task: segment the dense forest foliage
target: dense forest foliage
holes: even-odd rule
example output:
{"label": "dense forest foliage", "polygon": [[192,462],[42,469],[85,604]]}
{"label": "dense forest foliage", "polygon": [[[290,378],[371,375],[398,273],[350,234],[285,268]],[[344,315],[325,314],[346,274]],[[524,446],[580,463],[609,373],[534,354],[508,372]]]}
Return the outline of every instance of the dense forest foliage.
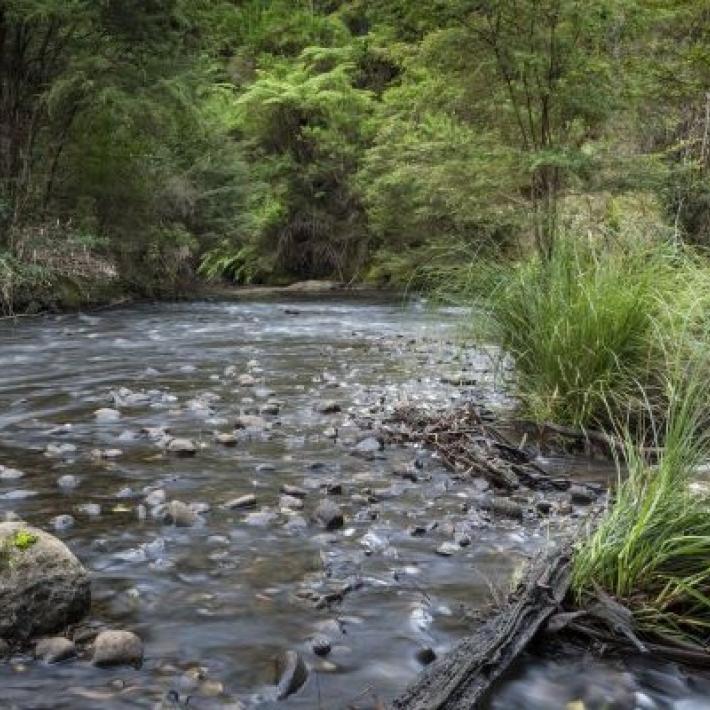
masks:
{"label": "dense forest foliage", "polygon": [[549,257],[561,232],[616,234],[628,232],[705,244],[710,236],[710,2],[704,0],[480,0],[130,0],[5,0],[0,3],[0,283],[6,305],[28,292],[94,277],[146,295],[174,292],[197,274],[245,283],[276,283],[315,276],[399,284],[491,249],[532,250]]}

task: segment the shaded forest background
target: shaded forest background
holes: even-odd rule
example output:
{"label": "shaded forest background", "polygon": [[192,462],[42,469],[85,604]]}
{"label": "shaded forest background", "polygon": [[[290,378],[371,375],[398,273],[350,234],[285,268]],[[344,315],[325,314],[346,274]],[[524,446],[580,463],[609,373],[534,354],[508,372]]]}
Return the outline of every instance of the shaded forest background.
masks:
{"label": "shaded forest background", "polygon": [[710,13],[709,0],[367,0],[5,0],[0,2],[0,291],[5,308],[96,297],[95,286],[156,297],[188,290],[196,275],[245,283],[278,283],[316,277],[399,285],[430,279],[439,269],[494,249],[515,255],[532,249],[549,258],[561,233],[685,241],[704,246],[710,241]]}

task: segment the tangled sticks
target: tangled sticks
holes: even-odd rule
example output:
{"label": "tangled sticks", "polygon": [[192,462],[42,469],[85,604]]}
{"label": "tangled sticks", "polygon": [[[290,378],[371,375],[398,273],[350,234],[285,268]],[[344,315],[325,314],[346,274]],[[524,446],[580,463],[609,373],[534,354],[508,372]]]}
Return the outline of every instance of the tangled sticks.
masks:
{"label": "tangled sticks", "polygon": [[454,474],[461,477],[482,476],[494,487],[510,491],[524,484],[532,488],[555,488],[555,484],[543,470],[535,464],[533,454],[513,444],[489,423],[490,417],[486,416],[472,403],[467,403],[455,409],[444,413],[426,413],[411,407],[404,406],[396,409],[393,416],[382,431],[386,438],[393,443],[420,443],[436,451],[443,462]]}

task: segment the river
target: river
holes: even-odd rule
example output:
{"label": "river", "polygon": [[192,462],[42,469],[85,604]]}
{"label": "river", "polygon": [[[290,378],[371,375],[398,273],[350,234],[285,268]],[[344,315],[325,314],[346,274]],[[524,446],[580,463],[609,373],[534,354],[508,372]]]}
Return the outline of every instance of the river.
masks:
{"label": "river", "polygon": [[[368,421],[374,426],[401,403],[442,408],[467,395],[468,388],[442,382],[459,371],[476,380],[476,396],[503,407],[487,353],[458,346],[459,313],[370,299],[279,300],[199,302],[132,306],[97,313],[49,316],[1,326],[0,337],[0,463],[25,475],[0,481],[0,516],[11,511],[63,539],[91,571],[94,602],[91,615],[75,632],[88,638],[100,628],[130,629],[142,636],[147,654],[142,669],[99,670],[82,658],[50,667],[18,655],[0,666],[1,708],[104,708],[177,707],[190,696],[189,707],[371,708],[399,692],[434,654],[442,654],[470,629],[475,609],[503,595],[527,558],[554,533],[555,523],[527,508],[523,520],[491,520],[467,504],[486,489],[485,482],[456,483],[430,453],[406,448],[367,449]],[[702,700],[710,686],[666,664],[630,669],[629,664],[545,661],[531,657],[493,703],[494,708],[554,708],[584,695],[579,674],[598,687],[623,688],[636,707],[710,707]],[[303,689],[282,702],[276,700],[274,657],[287,649],[300,652],[312,671]],[[163,495],[198,510],[197,523],[189,528],[167,525],[155,514]],[[324,497],[335,501],[346,515],[342,530],[325,531],[310,520],[315,507]],[[161,429],[196,443],[196,456],[178,458],[158,446]],[[237,432],[236,446],[221,445],[214,435],[229,432],[241,414],[258,414],[268,425]],[[255,509],[230,509],[223,504],[247,493],[257,497]],[[325,657],[312,653],[313,637],[326,637],[332,649]],[[455,554],[440,555],[443,542],[457,540]],[[341,600],[324,604],[327,594],[348,587]],[[297,497],[282,498],[282,486],[296,486]],[[101,408],[117,409],[121,416],[96,417]]]}

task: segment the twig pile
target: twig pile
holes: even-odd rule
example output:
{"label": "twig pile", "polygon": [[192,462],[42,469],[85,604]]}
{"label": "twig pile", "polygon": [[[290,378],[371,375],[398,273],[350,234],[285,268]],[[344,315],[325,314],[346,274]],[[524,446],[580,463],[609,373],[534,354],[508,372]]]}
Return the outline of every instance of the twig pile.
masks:
{"label": "twig pile", "polygon": [[394,415],[382,432],[391,443],[419,443],[436,451],[443,462],[453,473],[460,477],[481,476],[496,488],[507,490],[518,488],[521,483],[534,487],[549,487],[550,481],[546,473],[535,464],[531,453],[513,444],[484,417],[479,409],[470,402],[453,410],[442,413],[426,413],[411,407],[401,407],[395,410]]}

